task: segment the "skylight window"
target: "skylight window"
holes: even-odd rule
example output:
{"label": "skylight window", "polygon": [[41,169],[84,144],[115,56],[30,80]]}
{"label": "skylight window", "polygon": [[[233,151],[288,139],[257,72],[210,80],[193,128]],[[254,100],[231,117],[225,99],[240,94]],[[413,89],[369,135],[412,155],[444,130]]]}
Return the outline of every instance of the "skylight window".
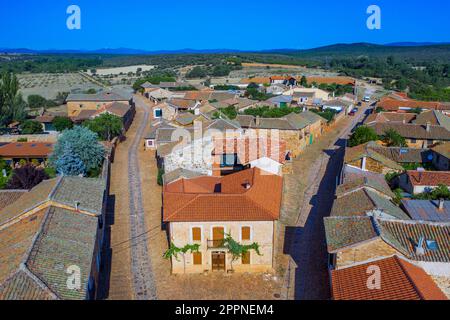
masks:
{"label": "skylight window", "polygon": [[428,249],[432,251],[437,251],[439,248],[437,242],[434,240],[426,240],[426,245],[427,249]]}

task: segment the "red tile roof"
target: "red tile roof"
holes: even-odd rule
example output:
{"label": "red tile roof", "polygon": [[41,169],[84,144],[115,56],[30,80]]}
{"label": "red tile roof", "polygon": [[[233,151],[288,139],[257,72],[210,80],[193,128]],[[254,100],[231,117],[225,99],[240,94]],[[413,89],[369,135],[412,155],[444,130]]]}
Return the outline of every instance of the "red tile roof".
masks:
{"label": "red tile roof", "polygon": [[228,154],[237,154],[240,163],[244,165],[263,157],[267,157],[280,163],[285,163],[286,148],[286,144],[284,141],[268,139],[244,137],[246,138],[218,139],[214,139],[214,145],[213,154],[217,155]]}
{"label": "red tile roof", "polygon": [[[332,295],[334,300],[447,300],[445,295],[434,282],[430,276],[421,268],[401,258],[396,256],[366,263],[337,270],[333,270],[331,274],[332,282]],[[379,268],[381,278],[380,289],[369,289],[367,284],[369,276],[374,273],[367,270],[371,266],[375,266]]]}
{"label": "red tile roof", "polygon": [[43,158],[47,157],[52,152],[53,148],[53,144],[49,143],[37,142],[16,142],[12,143],[0,146],[0,157],[36,157]]}
{"label": "red tile roof", "polygon": [[436,186],[441,184],[445,185],[450,186],[450,171],[407,171],[407,175],[409,180],[413,186]]}
{"label": "red tile roof", "polygon": [[[167,222],[186,221],[270,221],[278,219],[280,210],[282,189],[282,177],[270,174],[257,168],[253,168],[222,177],[209,177],[205,176],[188,179],[180,179],[164,186],[163,193],[163,220]],[[244,187],[249,184],[249,188]]]}
{"label": "red tile roof", "polygon": [[449,108],[445,104],[438,102],[419,101],[410,99],[406,100],[399,100],[387,97],[381,99],[377,106],[382,108],[386,111],[397,111],[401,108],[420,108],[424,109],[445,110]]}

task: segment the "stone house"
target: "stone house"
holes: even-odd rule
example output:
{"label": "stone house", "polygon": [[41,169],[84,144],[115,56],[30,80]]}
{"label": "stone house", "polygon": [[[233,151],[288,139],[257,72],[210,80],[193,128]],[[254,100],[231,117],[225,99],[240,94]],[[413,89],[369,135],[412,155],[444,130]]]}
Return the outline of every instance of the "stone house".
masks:
{"label": "stone house", "polygon": [[345,152],[344,163],[347,165],[366,171],[383,174],[384,175],[391,172],[401,172],[404,170],[403,167],[383,154],[383,151],[378,151],[383,149],[374,142],[369,142],[364,144],[350,148],[347,148]]}
{"label": "stone house", "polygon": [[[61,177],[45,180],[29,191],[22,192],[19,197],[4,206],[0,206],[0,254],[2,262],[0,266],[0,300],[72,300],[95,299],[99,285],[99,276],[101,265],[101,250],[104,238],[106,202],[106,184],[102,178]],[[80,286],[69,287],[70,276],[79,274]]]}
{"label": "stone house", "polygon": [[281,118],[263,118],[246,115],[238,115],[236,119],[247,134],[251,136],[266,137],[276,140],[284,141],[286,144],[286,150],[289,155],[288,160],[292,157],[297,157],[304,150],[306,146],[311,144],[323,133],[323,127],[326,123],[325,119],[309,111],[298,113],[292,113]]}
{"label": "stone house", "polygon": [[[182,259],[172,258],[172,273],[199,273],[211,271],[260,272],[269,272],[273,270],[274,256],[275,231],[276,223],[279,217],[281,202],[282,180],[280,176],[267,173],[257,168],[242,171],[222,177],[207,177],[201,176],[188,179],[182,178],[171,182],[163,186],[163,220],[166,225],[169,241],[178,247],[182,247],[188,244],[197,244],[201,247],[198,252],[189,253]],[[245,254],[233,260],[232,255],[226,245],[225,239],[229,235],[240,244],[247,245],[257,243],[259,247],[259,254],[254,250],[250,250]]]}
{"label": "stone house", "polygon": [[428,123],[424,125],[405,123],[398,123],[389,122],[385,123],[373,123],[368,126],[372,127],[379,136],[384,135],[387,130],[392,129],[399,133],[403,137],[404,137],[409,148],[429,148],[438,143],[442,143],[450,141],[450,131],[443,126],[437,125],[432,125]]}
{"label": "stone house", "polygon": [[401,220],[383,219],[371,217],[354,217],[330,217],[324,218],[326,238],[329,255],[329,270],[339,270],[356,264],[396,255],[407,259],[424,270],[449,297],[450,293],[448,285],[450,277],[450,224],[410,220]]}
{"label": "stone house", "polygon": [[410,194],[413,195],[426,192],[431,192],[432,190],[440,185],[450,186],[450,171],[425,171],[417,170],[415,171],[409,170],[399,176],[398,179],[399,187],[401,188]]}
{"label": "stone house", "polygon": [[449,171],[450,169],[450,143],[443,143],[437,145],[431,149],[432,151],[432,162],[434,167],[439,170],[445,171]]}
{"label": "stone house", "polygon": [[94,94],[69,94],[66,99],[68,116],[72,118],[79,116],[80,112],[87,110],[92,111],[96,111],[105,106],[114,102],[120,103],[132,106],[134,106],[134,104],[131,96],[127,96],[114,92],[105,92],[107,91]]}

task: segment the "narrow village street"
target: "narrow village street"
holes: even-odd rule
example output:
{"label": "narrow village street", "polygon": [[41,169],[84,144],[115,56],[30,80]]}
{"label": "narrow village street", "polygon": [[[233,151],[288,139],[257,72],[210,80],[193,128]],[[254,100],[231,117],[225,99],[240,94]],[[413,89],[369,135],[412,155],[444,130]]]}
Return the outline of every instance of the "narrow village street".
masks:
{"label": "narrow village street", "polygon": [[300,209],[294,225],[286,228],[285,237],[284,252],[290,255],[297,266],[295,278],[295,299],[303,300],[314,299],[330,299],[330,291],[328,281],[327,254],[323,222],[323,217],[329,215],[333,203],[337,179],[342,166],[346,140],[351,131],[364,117],[367,107],[362,107],[354,118],[347,118],[337,125],[333,135],[327,139],[326,133],[318,143],[305,152],[310,162],[305,164],[305,157],[294,160],[294,171],[296,166],[310,166],[301,175],[306,178],[302,185],[303,192],[300,203]]}
{"label": "narrow village street", "polygon": [[138,151],[141,146],[143,135],[148,126],[149,116],[148,108],[139,98],[135,98],[136,106],[136,114],[133,124],[126,134],[126,139],[117,146],[111,168],[110,203],[107,213],[107,229],[108,227],[105,255],[111,270],[105,270],[103,277],[103,289],[105,298],[114,299],[140,299],[147,300],[156,298],[156,289],[154,283],[152,268],[148,252],[146,237],[146,226],[142,199],[141,176],[138,160]]}

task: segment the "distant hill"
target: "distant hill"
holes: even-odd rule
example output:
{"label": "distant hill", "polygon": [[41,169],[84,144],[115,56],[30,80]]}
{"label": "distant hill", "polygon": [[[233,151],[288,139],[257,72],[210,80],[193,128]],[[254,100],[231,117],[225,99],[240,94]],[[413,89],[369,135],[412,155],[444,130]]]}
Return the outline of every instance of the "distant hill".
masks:
{"label": "distant hill", "polygon": [[338,44],[311,49],[303,50],[296,50],[288,51],[284,50],[276,51],[276,50],[269,52],[299,57],[297,58],[323,60],[327,58],[368,56],[375,57],[380,57],[395,56],[410,59],[423,61],[435,59],[450,59],[450,44],[416,45],[407,46],[405,42],[404,45],[380,45],[368,43],[355,43],[353,44]]}

